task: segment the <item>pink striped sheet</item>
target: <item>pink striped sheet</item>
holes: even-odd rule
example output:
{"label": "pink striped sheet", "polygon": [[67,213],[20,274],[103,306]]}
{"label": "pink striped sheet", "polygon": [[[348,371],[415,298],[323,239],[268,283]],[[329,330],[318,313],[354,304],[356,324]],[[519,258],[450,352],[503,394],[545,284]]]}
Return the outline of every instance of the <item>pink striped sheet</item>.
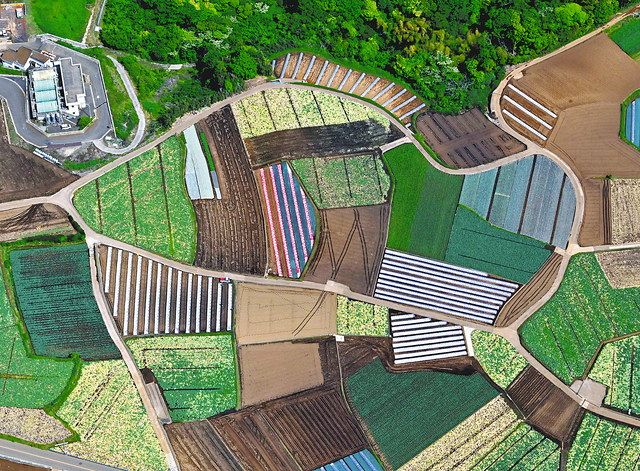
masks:
{"label": "pink striped sheet", "polygon": [[282,168],[282,164],[277,165],[278,171],[280,178],[280,186],[282,194],[282,197],[287,215],[289,219],[288,229],[291,237],[294,260],[297,273],[296,272],[296,277],[299,277],[301,273],[300,265],[295,240],[295,236],[292,224],[291,223],[290,218],[291,213],[288,202],[284,184],[284,178]]}
{"label": "pink striped sheet", "polygon": [[[304,256],[304,263],[306,263],[308,256],[308,252],[306,246],[306,238],[304,237],[304,233],[302,224],[295,185],[291,169],[287,166],[289,181],[291,188],[294,203],[296,219],[298,227],[302,241],[303,252]],[[301,187],[301,192],[303,191]]]}
{"label": "pink striped sheet", "polygon": [[[283,224],[282,214],[281,213],[280,206],[276,200],[276,207],[280,228],[283,244],[288,276],[293,278],[293,273],[291,272],[289,254],[286,248],[286,243],[285,230]],[[273,171],[273,165],[269,169],[269,173],[272,186],[274,194],[274,199],[275,197],[277,201],[277,189]]]}
{"label": "pink striped sheet", "polygon": [[309,210],[309,204],[305,193],[303,189],[301,192],[303,202],[302,202],[305,212],[305,216],[310,237],[311,242],[313,246],[313,244],[315,236],[314,230],[312,226],[311,221]]}
{"label": "pink striped sheet", "polygon": [[265,199],[268,217],[268,221],[269,225],[272,243],[274,250],[275,257],[278,276],[282,276],[283,274],[281,266],[280,256],[277,247],[277,240],[273,221],[271,205],[268,197],[266,181],[264,169],[262,168],[260,171],[260,175],[263,193]]}

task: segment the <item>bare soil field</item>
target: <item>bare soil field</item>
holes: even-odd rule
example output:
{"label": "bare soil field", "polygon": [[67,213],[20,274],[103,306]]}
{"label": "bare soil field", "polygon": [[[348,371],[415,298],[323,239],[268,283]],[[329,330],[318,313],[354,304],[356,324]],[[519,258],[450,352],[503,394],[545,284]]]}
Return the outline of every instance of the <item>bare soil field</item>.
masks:
{"label": "bare soil field", "polygon": [[629,250],[597,253],[597,258],[604,273],[607,279],[613,288],[625,288],[640,287],[640,250],[637,249],[633,250]]}
{"label": "bare soil field", "polygon": [[196,265],[207,269],[260,275],[265,273],[267,260],[266,238],[259,194],[246,150],[231,109],[229,105],[207,117],[199,127],[204,130],[213,156],[220,183],[222,200],[195,200],[194,205],[198,226]]}
{"label": "bare soil field", "polygon": [[424,137],[431,148],[449,165],[456,168],[468,168],[492,162],[525,150],[527,146],[502,130],[494,124],[478,109],[474,108],[459,115],[448,115],[432,112],[427,112],[418,116],[416,124],[417,128]]}
{"label": "bare soil field", "polygon": [[510,386],[507,390],[509,396],[531,425],[564,444],[568,444],[577,428],[584,411],[576,402],[571,399],[532,367],[528,366]]}
{"label": "bare soil field", "polygon": [[38,467],[24,464],[2,459],[0,459],[0,470],[5,471],[44,471],[45,468]]}
{"label": "bare soil field", "polygon": [[61,208],[55,205],[49,204],[37,204],[28,207],[24,207],[13,210],[9,210],[0,212],[0,242],[15,240],[39,234],[55,234],[66,235],[75,234],[75,230],[70,222],[68,214]]}
{"label": "bare soil field", "polygon": [[611,181],[610,194],[611,222],[611,243],[618,244],[636,242],[640,241],[640,180],[636,179],[616,179]]}
{"label": "bare soil field", "polygon": [[554,252],[529,282],[519,288],[516,292],[505,304],[501,309],[495,322],[496,327],[502,327],[507,326],[516,321],[531,306],[544,296],[551,287],[556,277],[562,262],[562,256]]}
{"label": "bare soil field", "polygon": [[243,407],[285,396],[307,389],[319,386],[323,383],[322,365],[320,357],[320,343],[286,342],[280,342],[257,345],[244,345],[238,350],[241,378],[241,403]]}
{"label": "bare soil field", "polygon": [[318,388],[300,394],[250,407],[241,411],[198,422],[170,424],[166,427],[182,471],[241,470],[288,471],[311,470],[366,448],[367,442],[355,419],[348,410],[342,397],[336,389]]}
{"label": "bare soil field", "polygon": [[319,211],[320,219],[320,230],[315,253],[308,264],[305,280],[322,283],[331,280],[347,285],[352,291],[365,294],[372,294],[374,289],[386,242],[389,214],[389,204],[333,209]]}
{"label": "bare soil field", "polygon": [[259,167],[283,160],[307,157],[323,157],[343,154],[358,153],[372,150],[403,137],[403,135],[395,126],[391,125],[387,128],[378,122],[369,120],[343,124],[309,127],[278,131],[247,139],[246,146],[254,167]]}
{"label": "bare soil field", "polygon": [[0,203],[40,196],[50,195],[58,191],[77,179],[78,177],[48,162],[26,150],[10,144],[7,137],[2,108],[0,108]]}
{"label": "bare soil field", "polygon": [[335,294],[305,289],[253,285],[244,283],[238,283],[237,288],[235,309],[236,321],[236,336],[240,345],[259,343],[264,343],[325,336],[336,334],[336,320],[337,300]]}
{"label": "bare soil field", "polygon": [[585,218],[580,232],[579,241],[581,245],[599,245],[606,242],[606,202],[602,195],[603,185],[600,179],[608,175],[624,178],[640,177],[640,153],[619,139],[620,115],[620,105],[624,99],[640,86],[640,65],[628,56],[605,34],[601,34],[525,70],[523,77],[511,82],[522,91],[556,111],[558,117],[545,145],[567,163],[578,176],[586,194]]}

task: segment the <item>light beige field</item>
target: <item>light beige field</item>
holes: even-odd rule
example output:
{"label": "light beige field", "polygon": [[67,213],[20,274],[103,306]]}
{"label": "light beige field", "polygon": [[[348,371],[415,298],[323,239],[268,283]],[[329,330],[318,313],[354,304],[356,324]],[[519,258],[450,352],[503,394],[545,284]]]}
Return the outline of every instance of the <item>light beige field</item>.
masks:
{"label": "light beige field", "polygon": [[241,378],[241,403],[243,407],[285,396],[323,384],[323,376],[318,343],[303,343],[281,342],[277,343],[241,346],[239,350],[239,358]]}
{"label": "light beige field", "polygon": [[616,179],[612,181],[611,187],[610,200],[611,208],[612,244],[618,244],[640,241],[640,180],[636,179]]}
{"label": "light beige field", "polygon": [[336,334],[336,320],[337,300],[335,294],[312,290],[255,285],[243,283],[238,283],[236,294],[236,333],[239,345],[283,341],[323,336]]}
{"label": "light beige field", "polygon": [[598,253],[597,258],[611,286],[615,288],[621,288],[640,287],[640,250],[636,249],[634,250],[628,250]]}

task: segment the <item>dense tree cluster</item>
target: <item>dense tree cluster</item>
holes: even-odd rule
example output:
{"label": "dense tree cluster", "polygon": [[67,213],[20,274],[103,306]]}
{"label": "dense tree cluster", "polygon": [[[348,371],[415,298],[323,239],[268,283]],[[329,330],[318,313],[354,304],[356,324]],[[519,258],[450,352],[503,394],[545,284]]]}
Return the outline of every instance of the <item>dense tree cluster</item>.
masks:
{"label": "dense tree cluster", "polygon": [[356,62],[366,69],[381,69],[407,82],[434,110],[454,112],[473,106],[486,106],[488,94],[504,74],[504,66],[520,62],[552,50],[603,23],[624,5],[614,0],[416,0],[218,0],[108,0],[101,36],[105,44],[114,48],[131,52],[147,59],[164,62],[196,62],[200,84],[184,85],[174,93],[173,114],[191,106],[188,96],[200,102],[241,89],[244,80],[268,71],[269,57],[284,49],[325,51],[336,58]]}

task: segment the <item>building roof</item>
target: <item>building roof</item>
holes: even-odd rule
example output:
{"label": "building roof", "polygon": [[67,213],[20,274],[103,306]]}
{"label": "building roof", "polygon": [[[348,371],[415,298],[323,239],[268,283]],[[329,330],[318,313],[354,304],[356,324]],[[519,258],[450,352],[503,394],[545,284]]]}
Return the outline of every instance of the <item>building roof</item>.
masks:
{"label": "building roof", "polygon": [[31,70],[30,75],[33,84],[35,95],[35,100],[36,110],[38,114],[58,111],[59,107],[56,88],[56,74],[54,68],[43,68]]}
{"label": "building roof", "polygon": [[24,47],[20,47],[15,53],[15,58],[13,62],[20,64],[22,67],[26,66],[33,51],[31,49]]}
{"label": "building roof", "polygon": [[46,64],[47,62],[51,60],[51,58],[37,51],[33,51],[30,56],[31,59],[36,61],[42,64]]}
{"label": "building roof", "polygon": [[73,64],[72,59],[70,58],[63,58],[59,60],[60,64],[60,68],[62,79],[62,84],[66,103],[74,103],[78,101],[78,95],[85,95],[85,88],[82,73],[82,69],[80,64]]}

